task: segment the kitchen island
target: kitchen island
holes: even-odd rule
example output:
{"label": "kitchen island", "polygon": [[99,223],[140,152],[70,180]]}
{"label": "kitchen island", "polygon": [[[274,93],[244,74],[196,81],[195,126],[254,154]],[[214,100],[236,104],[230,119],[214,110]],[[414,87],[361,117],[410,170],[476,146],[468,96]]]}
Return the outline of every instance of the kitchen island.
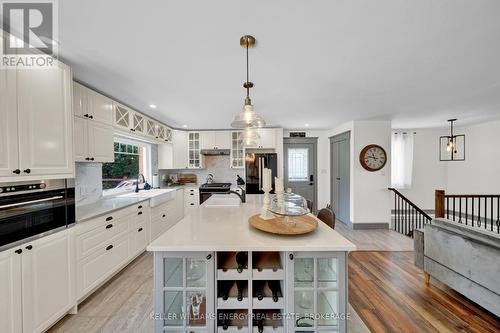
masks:
{"label": "kitchen island", "polygon": [[238,206],[233,204],[224,206],[210,205],[210,199],[203,205],[193,210],[179,222],[150,244],[146,250],[154,252],[155,278],[155,332],[346,332],[347,276],[347,252],[355,250],[355,245],[321,222],[313,233],[300,236],[282,236],[269,234],[253,229],[248,223],[248,218],[260,212],[263,198],[259,195],[247,195],[247,202]]}

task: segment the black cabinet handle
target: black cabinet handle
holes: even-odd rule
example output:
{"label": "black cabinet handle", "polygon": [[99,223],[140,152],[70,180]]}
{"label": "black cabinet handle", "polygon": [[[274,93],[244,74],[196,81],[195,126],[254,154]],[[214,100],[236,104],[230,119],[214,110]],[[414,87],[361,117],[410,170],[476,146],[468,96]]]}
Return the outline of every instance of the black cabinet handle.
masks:
{"label": "black cabinet handle", "polygon": [[161,216],[164,218],[167,216],[164,214]]}
{"label": "black cabinet handle", "polygon": [[108,224],[107,226],[106,224],[106,229],[109,229],[113,227],[113,224]]}
{"label": "black cabinet handle", "polygon": [[138,232],[141,232],[143,229],[144,228],[140,228],[139,227]]}
{"label": "black cabinet handle", "polygon": [[90,160],[93,161],[96,159],[93,157],[91,157]]}
{"label": "black cabinet handle", "polygon": [[93,116],[91,115],[88,117],[91,119],[93,119]]}
{"label": "black cabinet handle", "polygon": [[86,157],[85,160],[89,161],[91,159],[88,157]]}
{"label": "black cabinet handle", "polygon": [[14,252],[17,254],[21,254],[22,253],[22,249],[19,249]]}
{"label": "black cabinet handle", "polygon": [[144,213],[141,211],[136,214],[138,215],[142,215]]}
{"label": "black cabinet handle", "polygon": [[22,171],[25,173],[30,174],[31,172],[32,171],[28,168]]}
{"label": "black cabinet handle", "polygon": [[194,203],[190,203],[190,205],[196,205]]}
{"label": "black cabinet handle", "polygon": [[292,253],[290,254],[289,255],[290,260],[293,260],[294,259],[294,255]]}
{"label": "black cabinet handle", "polygon": [[191,196],[195,195],[193,194],[195,193],[190,193]]}
{"label": "black cabinet handle", "polygon": [[211,253],[210,255],[209,253],[206,257],[207,260],[210,260],[212,257]]}
{"label": "black cabinet handle", "polygon": [[33,246],[31,245],[27,245],[29,246],[26,246],[27,251],[28,250],[32,250]]}
{"label": "black cabinet handle", "polygon": [[89,114],[83,114],[85,115],[83,116],[88,118],[89,116]]}
{"label": "black cabinet handle", "polygon": [[140,205],[139,204],[138,209],[142,209],[143,207],[144,206]]}
{"label": "black cabinet handle", "polygon": [[108,216],[110,217],[107,217],[105,221],[110,221],[114,218],[112,216]]}
{"label": "black cabinet handle", "polygon": [[14,175],[15,174],[19,174],[18,175],[22,172],[21,171],[20,169],[17,169],[13,170]]}
{"label": "black cabinet handle", "polygon": [[106,251],[107,251],[113,248],[113,245],[110,245],[106,247]]}

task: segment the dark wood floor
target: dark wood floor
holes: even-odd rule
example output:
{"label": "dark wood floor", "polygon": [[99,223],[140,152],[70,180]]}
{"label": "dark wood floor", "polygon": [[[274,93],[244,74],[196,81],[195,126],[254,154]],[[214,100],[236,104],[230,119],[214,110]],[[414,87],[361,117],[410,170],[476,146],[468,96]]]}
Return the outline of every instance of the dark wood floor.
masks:
{"label": "dark wood floor", "polygon": [[422,271],[413,265],[413,252],[369,252],[361,251],[349,253],[349,300],[351,305],[372,332],[478,332],[500,332],[500,319],[494,315],[486,311],[437,281],[432,279],[429,287],[425,285]]}

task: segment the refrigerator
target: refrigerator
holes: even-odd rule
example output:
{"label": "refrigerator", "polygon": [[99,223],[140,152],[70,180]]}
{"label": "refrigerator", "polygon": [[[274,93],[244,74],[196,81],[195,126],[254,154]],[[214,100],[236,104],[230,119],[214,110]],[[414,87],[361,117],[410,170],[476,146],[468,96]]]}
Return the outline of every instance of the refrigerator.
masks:
{"label": "refrigerator", "polygon": [[246,194],[263,194],[262,187],[262,174],[264,168],[268,168],[272,170],[272,189],[271,193],[274,193],[275,185],[275,178],[277,175],[277,153],[247,153],[245,157],[246,181]]}

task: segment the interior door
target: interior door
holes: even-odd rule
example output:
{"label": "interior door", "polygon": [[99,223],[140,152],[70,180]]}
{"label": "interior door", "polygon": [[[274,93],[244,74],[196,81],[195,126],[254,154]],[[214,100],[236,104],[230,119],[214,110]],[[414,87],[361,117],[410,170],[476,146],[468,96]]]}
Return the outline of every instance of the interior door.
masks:
{"label": "interior door", "polygon": [[350,223],[350,132],[346,132],[334,137],[330,138],[331,156],[331,203],[337,219],[344,223]]}
{"label": "interior door", "polygon": [[285,167],[284,180],[286,188],[291,188],[292,192],[302,196],[313,203],[313,211],[315,211],[317,207],[316,198],[316,181],[317,177],[316,172],[316,145],[315,141],[308,138],[304,139],[297,139],[285,139],[284,146],[284,159]]}

